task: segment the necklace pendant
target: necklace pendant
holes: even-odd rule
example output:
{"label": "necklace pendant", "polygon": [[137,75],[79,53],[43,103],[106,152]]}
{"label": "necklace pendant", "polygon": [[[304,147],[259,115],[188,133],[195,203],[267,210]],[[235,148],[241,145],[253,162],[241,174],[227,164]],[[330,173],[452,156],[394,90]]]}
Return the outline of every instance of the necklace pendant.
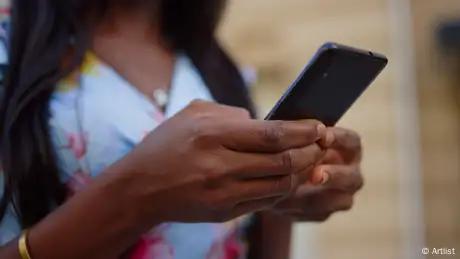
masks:
{"label": "necklace pendant", "polygon": [[153,98],[155,102],[160,108],[164,108],[166,105],[169,99],[168,93],[162,89],[158,89],[153,92]]}

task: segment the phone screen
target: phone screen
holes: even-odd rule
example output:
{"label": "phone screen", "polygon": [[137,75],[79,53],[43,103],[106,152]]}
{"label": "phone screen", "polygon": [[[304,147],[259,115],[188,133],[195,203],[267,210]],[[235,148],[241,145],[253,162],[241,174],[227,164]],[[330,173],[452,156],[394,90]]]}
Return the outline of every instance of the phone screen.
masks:
{"label": "phone screen", "polygon": [[387,59],[379,56],[377,57],[367,52],[358,52],[347,49],[334,48],[323,51],[316,56],[285,94],[275,106],[266,118],[268,120],[291,120],[314,119],[321,121],[327,126],[331,126],[335,125],[351,106],[374,80],[386,65]]}

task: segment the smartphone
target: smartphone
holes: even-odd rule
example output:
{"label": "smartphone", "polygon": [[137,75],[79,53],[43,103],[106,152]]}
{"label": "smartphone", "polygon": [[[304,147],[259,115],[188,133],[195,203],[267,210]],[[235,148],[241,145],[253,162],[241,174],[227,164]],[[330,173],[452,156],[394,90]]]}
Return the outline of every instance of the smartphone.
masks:
{"label": "smartphone", "polygon": [[327,126],[334,126],[381,72],[386,67],[388,60],[384,55],[369,51],[329,42],[321,46],[313,58],[268,114],[264,120],[291,120],[314,119],[319,120]]}

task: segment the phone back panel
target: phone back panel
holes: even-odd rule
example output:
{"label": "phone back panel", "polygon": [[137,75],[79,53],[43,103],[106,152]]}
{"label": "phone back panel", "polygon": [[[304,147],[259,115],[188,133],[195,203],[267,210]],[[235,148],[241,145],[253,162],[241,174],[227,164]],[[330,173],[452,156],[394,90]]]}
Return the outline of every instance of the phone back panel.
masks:
{"label": "phone back panel", "polygon": [[322,46],[315,56],[292,85],[286,92],[265,119],[268,120],[291,120],[314,119],[320,120],[327,126],[334,126],[352,105],[381,72],[387,64],[387,60],[383,55],[353,48],[333,43],[328,43]]}

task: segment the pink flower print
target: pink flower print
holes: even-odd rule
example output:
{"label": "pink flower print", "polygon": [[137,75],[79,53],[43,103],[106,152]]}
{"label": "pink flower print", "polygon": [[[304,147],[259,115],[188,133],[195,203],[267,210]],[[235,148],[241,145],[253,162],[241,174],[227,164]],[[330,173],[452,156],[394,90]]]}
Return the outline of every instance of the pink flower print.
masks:
{"label": "pink flower print", "polygon": [[241,258],[245,251],[245,247],[239,238],[238,232],[234,229],[232,230],[222,226],[223,225],[219,225],[216,229],[219,236],[222,236],[223,232],[232,231],[227,234],[225,238],[221,239],[216,239],[206,257],[206,259],[236,259]]}
{"label": "pink flower print", "polygon": [[225,257],[223,258],[228,259],[239,259],[243,252],[242,246],[239,239],[234,235],[233,235],[224,243]]}
{"label": "pink flower print", "polygon": [[243,250],[239,241],[236,237],[237,236],[231,236],[231,237],[224,241],[223,243],[219,242],[214,243],[211,249],[206,257],[206,259],[236,259],[240,258],[243,253]]}
{"label": "pink flower print", "polygon": [[88,140],[88,134],[86,133],[82,134],[74,133],[67,133],[68,145],[63,148],[70,149],[74,152],[76,158],[79,159],[83,157],[86,153],[86,143]]}
{"label": "pink flower print", "polygon": [[174,259],[174,253],[173,249],[164,239],[161,235],[153,235],[151,236],[147,235],[143,237],[137,244],[133,252],[130,257],[132,259]]}
{"label": "pink flower print", "polygon": [[224,252],[223,246],[221,242],[215,242],[209,251],[206,256],[206,259],[226,259]]}

